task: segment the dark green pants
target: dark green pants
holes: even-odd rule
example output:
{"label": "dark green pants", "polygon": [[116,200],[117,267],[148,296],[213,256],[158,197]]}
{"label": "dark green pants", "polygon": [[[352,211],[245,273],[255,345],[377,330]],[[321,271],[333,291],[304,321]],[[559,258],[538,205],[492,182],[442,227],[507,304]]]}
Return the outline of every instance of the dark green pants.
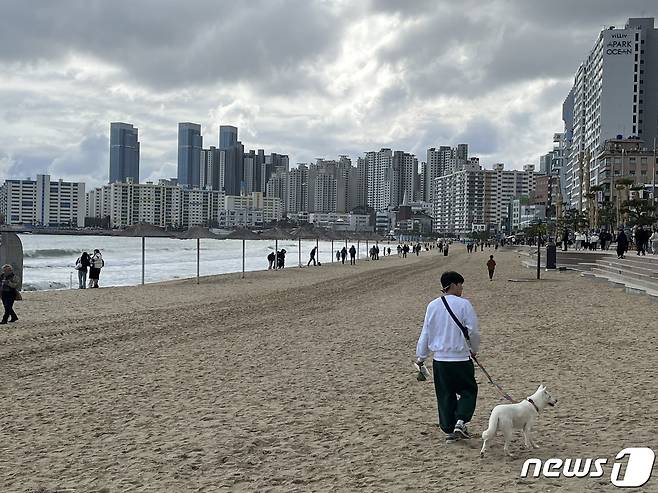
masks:
{"label": "dark green pants", "polygon": [[[465,423],[470,422],[475,409],[478,389],[474,374],[474,366],[472,361],[442,362],[433,360],[433,376],[438,407],[440,429],[446,433],[453,433],[456,421],[462,419]],[[458,393],[460,398],[456,399]]]}

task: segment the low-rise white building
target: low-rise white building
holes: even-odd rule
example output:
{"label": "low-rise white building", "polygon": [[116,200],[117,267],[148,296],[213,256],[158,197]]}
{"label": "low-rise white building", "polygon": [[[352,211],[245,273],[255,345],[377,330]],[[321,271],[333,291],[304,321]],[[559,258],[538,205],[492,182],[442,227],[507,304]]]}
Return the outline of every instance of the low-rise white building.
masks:
{"label": "low-rise white building", "polygon": [[264,219],[263,216],[263,210],[259,209],[252,209],[240,208],[242,209],[221,210],[219,216],[219,227],[225,229],[234,229],[239,227],[246,228],[262,227]]}
{"label": "low-rise white building", "polygon": [[283,202],[278,196],[264,196],[262,192],[254,192],[249,195],[245,195],[237,196],[229,195],[225,197],[225,210],[230,211],[249,210],[260,211],[260,215],[244,216],[245,217],[260,217],[259,225],[281,220],[283,217]]}
{"label": "low-rise white building", "polygon": [[373,227],[369,223],[369,215],[357,214],[323,213],[309,213],[307,221],[308,222],[317,226],[327,228],[333,229],[337,231],[351,231],[355,232],[362,231],[372,231]]}

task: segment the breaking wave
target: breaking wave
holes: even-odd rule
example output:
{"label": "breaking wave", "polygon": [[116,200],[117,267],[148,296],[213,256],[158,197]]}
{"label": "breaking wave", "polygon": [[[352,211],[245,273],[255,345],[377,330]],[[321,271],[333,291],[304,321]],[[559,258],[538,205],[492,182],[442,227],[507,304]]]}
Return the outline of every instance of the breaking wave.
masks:
{"label": "breaking wave", "polygon": [[81,252],[77,250],[69,249],[36,249],[38,250],[28,251],[24,252],[24,257],[27,258],[57,257],[61,257],[72,256],[74,261]]}

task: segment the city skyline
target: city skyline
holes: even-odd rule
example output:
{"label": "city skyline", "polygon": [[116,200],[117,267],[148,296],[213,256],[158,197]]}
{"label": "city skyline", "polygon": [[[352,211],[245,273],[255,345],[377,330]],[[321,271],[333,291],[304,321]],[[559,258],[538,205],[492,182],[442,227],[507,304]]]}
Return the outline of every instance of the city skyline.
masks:
{"label": "city skyline", "polygon": [[[175,4],[142,2],[132,8],[130,21],[118,16],[117,5],[70,1],[53,5],[46,2],[6,6],[0,25],[0,68],[0,105],[4,122],[0,138],[0,179],[25,177],[43,173],[95,186],[106,182],[109,163],[109,122],[127,122],[139,128],[141,182],[177,176],[177,123],[197,122],[211,145],[215,145],[220,124],[237,126],[245,149],[259,149],[289,155],[291,164],[345,155],[355,158],[384,147],[409,152],[424,162],[427,148],[466,142],[486,166],[503,161],[509,169],[521,169],[524,164],[536,164],[552,143],[553,133],[562,131],[561,106],[573,83],[573,75],[605,26],[622,26],[628,17],[656,16],[652,2],[640,1],[627,5],[604,1],[535,3],[523,2],[465,2],[456,8],[447,2],[371,2],[356,6],[343,2],[258,2],[230,7],[216,2],[195,2],[195,8],[182,10]],[[173,27],[183,19],[197,27],[194,33]],[[247,22],[258,35],[238,36]],[[17,29],[22,18],[33,26],[29,33]]]}

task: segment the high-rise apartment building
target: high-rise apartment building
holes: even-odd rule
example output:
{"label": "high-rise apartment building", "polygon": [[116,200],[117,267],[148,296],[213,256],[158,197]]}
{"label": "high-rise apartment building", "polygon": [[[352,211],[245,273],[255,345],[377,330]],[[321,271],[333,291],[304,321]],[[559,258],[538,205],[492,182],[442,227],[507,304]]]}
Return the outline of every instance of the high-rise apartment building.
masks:
{"label": "high-rise apartment building", "polygon": [[225,125],[221,125],[219,129],[219,149],[225,149],[237,145],[238,139],[238,131],[237,127],[233,126]]}
{"label": "high-rise apartment building", "polygon": [[178,124],[178,182],[182,187],[197,188],[201,187],[201,168],[202,146],[201,125],[188,122],[184,122]]}
{"label": "high-rise apartment building", "polygon": [[261,167],[261,184],[267,195],[267,184],[273,174],[278,170],[289,171],[289,159],[287,155],[285,155],[274,153],[272,153],[264,156],[264,161]]}
{"label": "high-rise apartment building", "polygon": [[565,133],[573,132],[569,151],[567,168],[566,193],[572,207],[583,209],[587,203],[585,196],[592,185],[598,184],[599,170],[595,159],[607,140],[618,137],[637,137],[651,144],[658,134],[658,29],[654,28],[654,18],[629,18],[623,29],[612,27],[601,31],[591,51],[576,72],[573,88],[565,103]]}
{"label": "high-rise apartment building", "polygon": [[2,208],[0,212],[4,215],[6,224],[13,225],[19,224],[43,226],[63,226],[84,227],[85,208],[85,184],[80,182],[52,181],[49,175],[37,175],[36,180],[6,180],[0,191]]}
{"label": "high-rise apartment building", "polygon": [[506,171],[502,163],[495,164],[492,170],[483,170],[476,159],[471,159],[463,165],[463,169],[436,178],[434,184],[434,231],[439,234],[465,234],[475,230],[487,230],[494,234],[499,233],[504,224],[508,211],[508,206],[513,197],[528,195],[535,189],[535,181],[538,174],[534,172],[534,165],[525,165],[523,171],[514,170]]}
{"label": "high-rise apartment building", "polygon": [[411,201],[415,200],[418,186],[418,160],[414,155],[401,151],[395,151],[393,154],[393,168],[398,174],[399,184],[397,190],[397,196],[394,202],[394,207],[402,204],[405,196]]}
{"label": "high-rise apartment building", "polygon": [[221,155],[223,161],[224,173],[224,189],[227,195],[240,195],[244,187],[244,147],[238,139],[238,128],[233,126],[221,125],[219,131],[219,148],[222,154]]}
{"label": "high-rise apartment building", "polygon": [[367,152],[365,157],[366,161],[368,181],[368,191],[367,204],[377,210],[382,210],[394,205],[398,194],[398,189],[399,183],[398,176],[393,169],[393,154],[391,149],[383,148],[379,151],[375,151]]}
{"label": "high-rise apartment building", "polygon": [[138,129],[130,124],[118,122],[112,122],[110,125],[110,160],[109,183],[118,181],[123,182],[130,178],[136,182],[139,182],[139,167],[140,145],[138,138]]}
{"label": "high-rise apartment building", "polygon": [[212,146],[208,149],[202,149],[200,167],[200,188],[215,190],[222,190],[224,184],[223,182],[224,178],[223,169],[220,163],[220,150]]}
{"label": "high-rise apartment building", "polygon": [[266,197],[271,198],[275,197],[280,199],[284,205],[284,207],[287,207],[288,189],[288,177],[289,173],[284,168],[280,168],[274,172],[267,182],[266,189]]}
{"label": "high-rise apartment building", "polygon": [[424,191],[423,197],[419,199],[428,202],[433,202],[434,185],[434,180],[438,177],[463,169],[468,160],[468,144],[459,144],[454,148],[447,146],[441,146],[437,149],[431,148],[427,150],[426,160],[421,179],[423,183],[422,187]]}
{"label": "high-rise apartment building", "polygon": [[[284,204],[285,209],[289,213],[295,214],[302,211],[307,211],[308,197],[307,193],[308,181],[308,167],[304,164],[299,164],[297,168],[290,169],[286,174],[287,178],[286,197]],[[280,173],[284,173],[282,170]]]}
{"label": "high-rise apartment building", "polygon": [[357,174],[356,195],[356,203],[354,207],[360,207],[365,211],[368,205],[368,167],[367,160],[363,157],[359,157],[357,161],[356,174]]}
{"label": "high-rise apartment building", "polygon": [[165,228],[178,228],[187,229],[193,226],[203,226],[216,227],[219,223],[220,211],[224,209],[224,193],[217,190],[194,189],[187,187],[180,187],[166,180],[161,180],[158,184],[151,183],[139,184],[130,181],[122,183],[117,182],[94,189],[87,193],[86,208],[88,218],[110,218],[110,225],[114,228],[124,228],[141,222]]}

